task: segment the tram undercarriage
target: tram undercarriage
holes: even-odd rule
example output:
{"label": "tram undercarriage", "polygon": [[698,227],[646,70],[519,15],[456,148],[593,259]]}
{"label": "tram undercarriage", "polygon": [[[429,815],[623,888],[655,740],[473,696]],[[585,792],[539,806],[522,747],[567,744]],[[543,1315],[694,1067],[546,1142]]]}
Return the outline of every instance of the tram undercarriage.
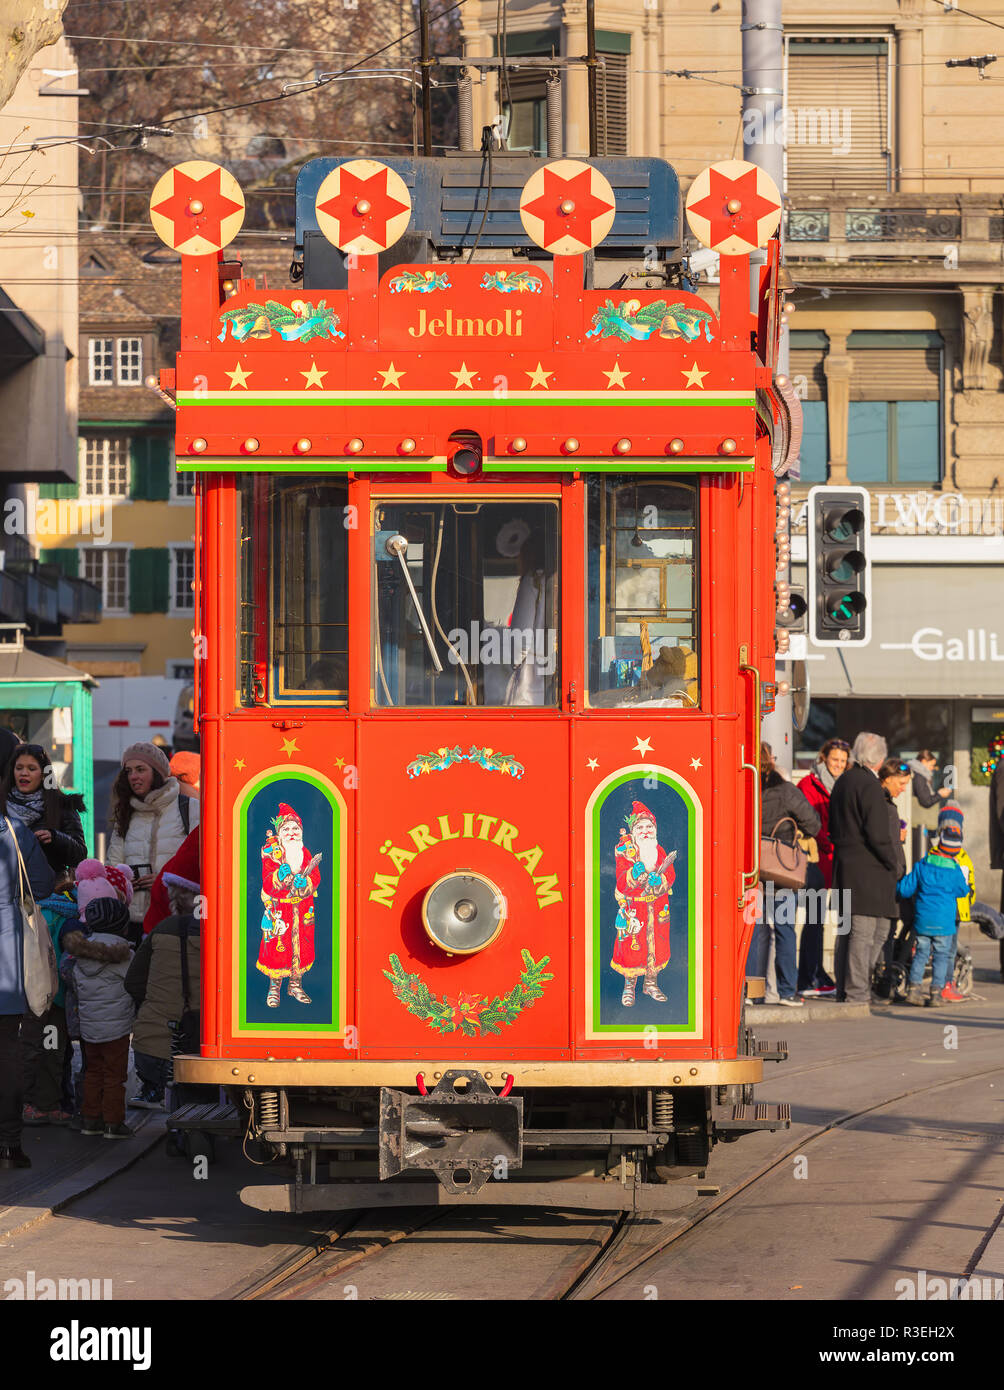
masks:
{"label": "tram undercarriage", "polygon": [[[692,1198],[694,1183],[703,1184],[712,1148],[758,1130],[789,1127],[789,1106],[754,1101],[754,1087],[765,1061],[785,1061],[786,1043],[760,1043],[745,1027],[736,1062],[646,1064],[680,1085],[529,1086],[517,1092],[507,1072],[458,1064],[417,1074],[413,1086],[227,1085],[227,1106],[191,1105],[171,1117],[172,1128],[241,1135],[248,1157],[290,1175],[287,1182],[244,1188],[244,1203],[269,1211],[322,1211],[368,1206],[447,1205],[458,1204],[575,1206],[614,1210],[655,1210],[675,1207]],[[204,1059],[185,1059],[180,1068],[193,1076],[205,1067]],[[617,1068],[637,1078],[636,1063]],[[715,1076],[715,1085],[701,1085],[702,1074]]]}

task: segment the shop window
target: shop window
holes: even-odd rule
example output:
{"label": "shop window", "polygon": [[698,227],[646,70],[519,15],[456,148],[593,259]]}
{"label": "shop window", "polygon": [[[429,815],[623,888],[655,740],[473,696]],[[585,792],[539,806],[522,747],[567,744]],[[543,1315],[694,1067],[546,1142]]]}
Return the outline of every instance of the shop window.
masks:
{"label": "shop window", "polygon": [[697,488],[690,484],[654,483],[615,477],[588,479],[588,529],[587,552],[589,680],[590,702],[594,707],[650,706],[673,708],[693,707],[699,704]]}

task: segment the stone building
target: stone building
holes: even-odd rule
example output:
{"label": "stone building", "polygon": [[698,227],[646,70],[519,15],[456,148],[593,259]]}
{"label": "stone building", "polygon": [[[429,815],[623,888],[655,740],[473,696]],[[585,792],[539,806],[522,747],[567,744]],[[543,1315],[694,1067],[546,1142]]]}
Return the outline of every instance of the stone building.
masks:
{"label": "stone building", "polygon": [[[811,483],[854,482],[871,491],[874,637],[866,648],[823,652],[793,640],[793,653],[806,657],[814,704],[799,752],[807,762],[824,738],[875,727],[899,754],[931,746],[949,766],[967,816],[967,837],[976,865],[986,865],[987,778],[981,770],[990,737],[1004,729],[1004,354],[1000,290],[1004,275],[1004,174],[998,156],[1004,129],[1004,83],[983,79],[981,67],[947,64],[992,52],[997,31],[979,20],[925,0],[847,0],[838,11],[818,0],[788,0],[784,7],[784,66],[775,83],[784,94],[784,119],[750,137],[785,144],[787,263],[796,287],[791,325],[791,373],[805,410],[800,482],[795,494],[794,581],[804,576],[804,497]],[[700,4],[670,0],[597,0],[597,49],[603,60],[597,115],[600,153],[661,156],[676,166],[684,186],[709,162],[743,156],[740,6],[737,0]],[[586,48],[583,0],[510,0],[506,26],[513,146],[543,150],[545,70],[518,66],[521,55],[580,57]],[[578,66],[564,76],[564,153],[587,153],[588,113],[585,72]],[[500,45],[496,6],[486,0],[469,0],[462,11],[467,56],[496,54]],[[498,111],[492,75],[475,87],[475,131]],[[1004,24],[1004,3],[992,0],[980,10],[991,23]],[[981,870],[979,892],[990,897],[998,886]],[[714,302],[717,286],[709,282],[701,290]]]}

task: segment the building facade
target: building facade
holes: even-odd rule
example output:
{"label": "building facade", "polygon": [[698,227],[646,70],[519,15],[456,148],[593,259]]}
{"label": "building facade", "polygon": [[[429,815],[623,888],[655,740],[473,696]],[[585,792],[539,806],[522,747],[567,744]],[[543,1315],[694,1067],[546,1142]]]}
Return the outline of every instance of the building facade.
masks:
{"label": "building facade", "polygon": [[[1004,129],[1004,85],[953,61],[984,56],[1004,16],[1001,0],[980,7],[985,20],[924,0],[849,0],[835,13],[819,0],[789,0],[784,7],[784,64],[773,83],[783,94],[783,111],[771,129],[743,128],[739,0],[700,6],[668,0],[598,0],[597,45],[607,71],[599,152],[659,156],[674,164],[685,188],[707,163],[743,156],[744,138],[784,145],[786,259],[794,283],[790,371],[805,413],[800,482],[794,486],[793,583],[805,578],[804,500],[812,483],[860,483],[872,494],[873,638],[867,648],[823,652],[793,638],[793,655],[806,658],[813,708],[796,757],[809,763],[825,737],[875,728],[898,754],[934,748],[967,812],[967,835],[983,897],[1000,891],[986,867],[988,745],[1004,728],[1004,365],[1001,289],[1004,278],[1004,173],[997,154]],[[524,53],[576,58],[586,52],[584,2],[514,1],[508,7],[505,47],[513,66]],[[541,116],[546,70],[516,67],[511,85],[513,145],[544,150]],[[579,66],[564,72],[563,140],[566,155],[586,154],[589,127],[585,71]],[[462,15],[468,56],[496,54],[502,40],[493,3],[469,0]],[[476,85],[475,131],[499,110],[495,76]],[[713,302],[717,287],[709,282],[700,289]]]}
{"label": "building facade", "polygon": [[80,395],[76,483],[40,486],[33,540],[41,561],[93,583],[102,595],[102,621],[94,627],[65,627],[66,659],[98,676],[152,675],[189,679],[194,669],[192,630],[194,613],[194,498],[191,480],[178,475],[174,465],[174,419],[172,405],[152,387],[161,366],[172,365],[178,339],[178,264],[175,256],[152,247],[131,248],[96,234],[83,238],[80,253]]}

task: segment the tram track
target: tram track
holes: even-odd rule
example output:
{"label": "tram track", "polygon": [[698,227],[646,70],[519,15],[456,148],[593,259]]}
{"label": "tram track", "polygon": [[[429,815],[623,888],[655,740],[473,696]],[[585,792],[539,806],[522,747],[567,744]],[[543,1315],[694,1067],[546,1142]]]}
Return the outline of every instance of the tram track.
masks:
{"label": "tram track", "polygon": [[[597,1218],[568,1235],[572,1248],[535,1289],[536,1301],[587,1301],[599,1298],[779,1168],[794,1155],[834,1131],[910,1098],[1004,1072],[1002,1063],[897,1092],[867,1106],[844,1112],[793,1141],[724,1193],[684,1217],[661,1219],[652,1214],[610,1213],[606,1219]],[[367,1210],[351,1214],[271,1270],[241,1288],[228,1290],[224,1297],[241,1300],[289,1300],[316,1296],[327,1284],[373,1260],[393,1246],[408,1245],[420,1231],[429,1232],[460,1217],[484,1219],[491,1209],[480,1207],[464,1213],[456,1209],[416,1208],[406,1220]],[[425,1299],[452,1297],[447,1292],[375,1295],[377,1302],[386,1297]],[[418,1284],[431,1282],[419,1256],[415,1266]],[[495,1238],[486,1235],[485,1243],[496,1249]],[[860,1056],[888,1055],[888,1049]],[[503,1219],[512,1221],[514,1213],[507,1209]]]}

